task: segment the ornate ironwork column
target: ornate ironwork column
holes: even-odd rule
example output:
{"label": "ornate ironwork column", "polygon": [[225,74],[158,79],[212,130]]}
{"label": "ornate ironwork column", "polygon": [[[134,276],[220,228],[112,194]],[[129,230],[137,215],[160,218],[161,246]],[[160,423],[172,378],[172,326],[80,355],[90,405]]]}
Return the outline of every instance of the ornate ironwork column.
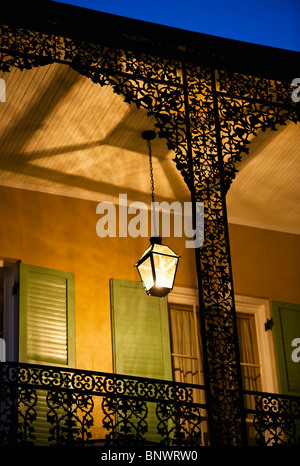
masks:
{"label": "ornate ironwork column", "polygon": [[299,110],[291,102],[291,86],[266,79],[262,79],[230,73],[209,68],[187,65],[184,75],[186,112],[188,112],[187,137],[191,140],[188,155],[190,170],[189,184],[194,201],[201,201],[205,203],[205,237],[203,246],[196,251],[204,360],[208,401],[210,412],[209,422],[211,443],[217,445],[246,445],[246,429],[242,393],[242,388],[231,265],[225,195],[236,172],[235,163],[241,159],[242,152],[247,152],[247,144],[258,131],[268,128],[275,130],[288,120],[299,122]]}
{"label": "ornate ironwork column", "polygon": [[188,66],[183,63],[183,74],[187,136],[190,178],[189,183],[193,202],[202,201],[205,205],[205,225],[204,244],[196,253],[202,340],[203,359],[209,419],[210,441],[212,445],[239,445],[246,444],[246,429],[243,402],[241,377],[231,267],[225,195],[224,173],[218,103],[216,91],[215,70]]}

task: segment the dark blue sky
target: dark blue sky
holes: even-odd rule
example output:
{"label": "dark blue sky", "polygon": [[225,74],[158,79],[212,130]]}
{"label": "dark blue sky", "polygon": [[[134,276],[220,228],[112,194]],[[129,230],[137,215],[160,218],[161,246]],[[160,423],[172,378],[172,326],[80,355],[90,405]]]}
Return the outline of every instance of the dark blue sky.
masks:
{"label": "dark blue sky", "polygon": [[300,0],[205,0],[96,0],[92,1],[67,0],[61,3],[66,3],[105,12],[156,23],[228,38],[291,50],[300,51]]}

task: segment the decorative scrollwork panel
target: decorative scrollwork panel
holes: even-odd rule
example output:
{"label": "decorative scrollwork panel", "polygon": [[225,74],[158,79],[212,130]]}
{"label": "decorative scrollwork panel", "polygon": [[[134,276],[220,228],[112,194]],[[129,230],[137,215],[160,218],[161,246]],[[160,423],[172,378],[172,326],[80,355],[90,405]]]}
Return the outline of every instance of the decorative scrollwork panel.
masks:
{"label": "decorative scrollwork panel", "polygon": [[1,411],[0,441],[2,445],[23,444],[50,445],[82,445],[97,444],[109,446],[130,445],[134,446],[157,443],[175,445],[193,445],[198,441],[202,420],[200,411],[206,412],[206,406],[197,404],[194,400],[200,398],[200,391],[204,392],[204,386],[179,384],[171,382],[101,373],[45,366],[6,363],[0,365],[3,380],[0,403]]}
{"label": "decorative scrollwork panel", "polygon": [[162,439],[162,443],[167,446],[198,446],[203,444],[201,428],[202,422],[201,406],[183,405],[160,403],[157,405],[156,412],[158,421],[157,429]]}
{"label": "decorative scrollwork panel", "polygon": [[300,446],[300,399],[287,398],[274,395],[265,395],[263,396],[255,396],[255,412],[253,422],[256,434],[255,435],[256,444],[271,446],[277,445],[296,446]]}

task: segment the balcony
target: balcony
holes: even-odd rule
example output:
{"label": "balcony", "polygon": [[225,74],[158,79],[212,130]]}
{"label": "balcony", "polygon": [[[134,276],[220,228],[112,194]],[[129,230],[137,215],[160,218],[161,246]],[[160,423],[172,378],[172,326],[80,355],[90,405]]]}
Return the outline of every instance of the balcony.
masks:
{"label": "balcony", "polygon": [[[205,397],[205,387],[200,385],[185,384],[173,382],[74,369],[16,363],[1,363],[0,445],[75,445],[124,446],[129,447],[157,445],[183,447],[209,445],[207,421],[207,406],[204,401]],[[300,398],[257,392],[245,391],[246,417],[248,429],[248,444],[253,445],[295,445],[299,442],[300,412]]]}
{"label": "balcony", "polygon": [[72,445],[137,446],[161,444],[171,446],[202,445],[204,435],[200,428],[206,425],[206,406],[199,401],[204,394],[204,387],[159,380],[148,379],[111,374],[37,365],[13,363],[1,363],[1,412],[0,445]]}

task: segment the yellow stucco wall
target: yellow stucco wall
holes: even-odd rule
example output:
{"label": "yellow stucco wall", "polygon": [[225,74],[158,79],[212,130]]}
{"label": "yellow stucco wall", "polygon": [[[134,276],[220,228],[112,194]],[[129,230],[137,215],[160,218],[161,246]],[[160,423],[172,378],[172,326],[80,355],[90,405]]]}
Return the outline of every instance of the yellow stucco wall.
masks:
{"label": "yellow stucco wall", "polygon": [[[75,276],[76,331],[76,347],[77,367],[86,369],[112,372],[112,364],[109,279],[114,278],[139,280],[137,271],[133,265],[141,255],[149,243],[147,238],[99,238],[96,233],[97,214],[96,209],[98,202],[5,187],[0,187],[0,258],[19,260],[28,264],[73,272]],[[300,256],[299,236],[231,225],[230,233],[235,293],[300,303],[299,270]],[[185,249],[184,238],[170,238],[166,243],[181,256],[176,282],[176,286],[196,288],[196,272],[194,256],[194,249]]]}
{"label": "yellow stucco wall", "polygon": [[[0,187],[0,205],[1,219],[0,226],[0,258],[20,260],[24,263],[71,272],[75,273],[76,339],[76,351],[77,367],[86,369],[112,372],[112,365],[109,279],[115,278],[139,281],[138,273],[134,265],[149,245],[148,238],[99,238],[96,233],[96,224],[99,217],[96,213],[97,202],[6,187]],[[167,244],[182,256],[176,282],[178,286],[196,288],[194,251],[185,249],[183,240],[178,238],[169,240]]]}
{"label": "yellow stucco wall", "polygon": [[233,271],[233,277],[235,293],[243,295],[263,298],[298,304],[300,303],[300,236],[286,233],[230,224],[229,229],[232,265]]}

